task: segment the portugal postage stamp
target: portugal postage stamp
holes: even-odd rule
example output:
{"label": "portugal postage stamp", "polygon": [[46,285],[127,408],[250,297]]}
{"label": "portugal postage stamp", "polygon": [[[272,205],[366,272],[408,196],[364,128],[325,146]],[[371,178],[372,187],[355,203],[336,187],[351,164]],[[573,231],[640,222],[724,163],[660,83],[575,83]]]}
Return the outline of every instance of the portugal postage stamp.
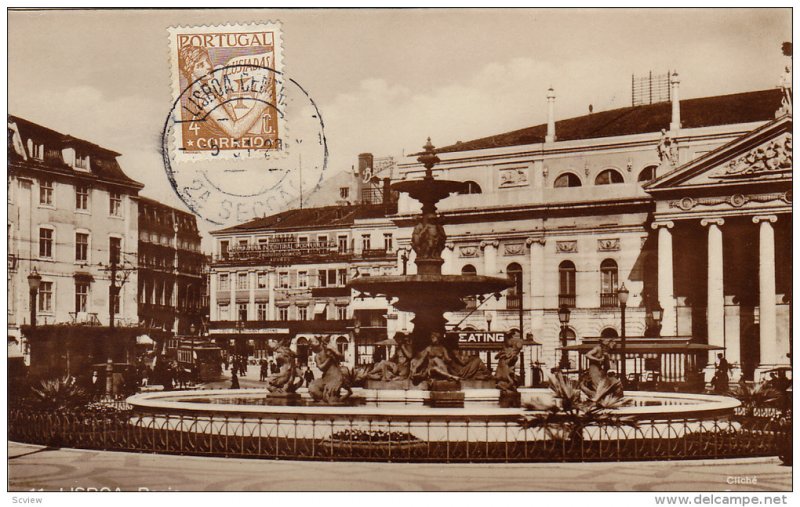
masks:
{"label": "portugal postage stamp", "polygon": [[174,121],[179,127],[175,129],[173,143],[178,158],[199,160],[215,157],[227,158],[255,156],[264,151],[280,151],[284,149],[282,138],[284,131],[280,103],[282,99],[282,51],[281,26],[279,22],[271,21],[262,23],[207,26],[173,27],[169,29]]}

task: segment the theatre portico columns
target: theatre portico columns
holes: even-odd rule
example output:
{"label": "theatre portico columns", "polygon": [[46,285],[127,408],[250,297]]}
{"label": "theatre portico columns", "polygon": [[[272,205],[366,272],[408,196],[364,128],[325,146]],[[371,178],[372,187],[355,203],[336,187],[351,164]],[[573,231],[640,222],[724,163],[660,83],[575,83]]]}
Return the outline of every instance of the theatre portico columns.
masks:
{"label": "theatre portico columns", "polygon": [[791,116],[783,116],[660,176],[644,187],[655,199],[652,228],[657,231],[658,252],[657,293],[663,312],[662,335],[691,336],[693,342],[720,348],[709,351],[706,379],[713,375],[716,354],[722,352],[734,369],[731,382],[743,375],[746,380],[761,380],[761,373],[776,366],[789,364],[791,276],[791,214],[792,208],[791,175]]}

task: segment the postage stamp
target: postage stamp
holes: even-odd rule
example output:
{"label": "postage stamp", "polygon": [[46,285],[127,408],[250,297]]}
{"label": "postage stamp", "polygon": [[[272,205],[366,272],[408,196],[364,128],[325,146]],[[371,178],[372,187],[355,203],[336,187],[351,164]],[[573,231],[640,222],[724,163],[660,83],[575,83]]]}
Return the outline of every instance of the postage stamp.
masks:
{"label": "postage stamp", "polygon": [[239,156],[257,156],[260,151],[280,151],[284,148],[282,138],[284,127],[280,110],[283,81],[279,77],[283,67],[281,26],[279,22],[271,21],[266,23],[186,27],[173,27],[169,29],[173,99],[180,104],[175,110],[180,128],[176,129],[174,142],[180,159],[201,159],[209,156],[229,158],[235,153]]}
{"label": "postage stamp", "polygon": [[162,131],[161,150],[166,174],[176,193],[197,216],[212,224],[221,226],[244,222],[294,206],[320,184],[327,166],[328,151],[322,114],[308,91],[284,72],[280,22],[168,28],[172,73],[171,84],[173,100]]}

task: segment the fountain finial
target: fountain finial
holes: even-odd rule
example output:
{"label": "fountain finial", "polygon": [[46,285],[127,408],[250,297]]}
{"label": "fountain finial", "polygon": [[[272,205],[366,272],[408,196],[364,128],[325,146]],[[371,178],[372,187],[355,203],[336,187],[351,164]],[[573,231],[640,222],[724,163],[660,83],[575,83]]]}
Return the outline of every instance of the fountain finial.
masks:
{"label": "fountain finial", "polygon": [[433,166],[437,164],[440,160],[435,153],[435,146],[431,142],[431,138],[427,137],[427,142],[423,147],[425,151],[419,156],[417,160],[426,168],[426,178],[432,178],[432,170]]}

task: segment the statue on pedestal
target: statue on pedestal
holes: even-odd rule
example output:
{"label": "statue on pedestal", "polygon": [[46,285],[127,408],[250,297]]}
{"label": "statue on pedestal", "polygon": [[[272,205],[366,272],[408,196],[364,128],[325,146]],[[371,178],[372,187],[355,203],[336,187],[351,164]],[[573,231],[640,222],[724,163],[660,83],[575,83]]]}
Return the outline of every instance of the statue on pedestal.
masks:
{"label": "statue on pedestal", "polygon": [[510,393],[517,392],[517,376],[514,368],[519,358],[522,349],[523,343],[519,337],[514,336],[506,340],[502,350],[496,355],[497,365],[495,372],[496,386],[501,392],[506,392]]}
{"label": "statue on pedestal", "polygon": [[267,377],[267,388],[270,394],[286,394],[295,393],[298,388],[302,385],[303,381],[302,377],[297,372],[295,357],[295,353],[284,343],[279,343],[271,340],[270,347],[274,352],[279,371]]}

